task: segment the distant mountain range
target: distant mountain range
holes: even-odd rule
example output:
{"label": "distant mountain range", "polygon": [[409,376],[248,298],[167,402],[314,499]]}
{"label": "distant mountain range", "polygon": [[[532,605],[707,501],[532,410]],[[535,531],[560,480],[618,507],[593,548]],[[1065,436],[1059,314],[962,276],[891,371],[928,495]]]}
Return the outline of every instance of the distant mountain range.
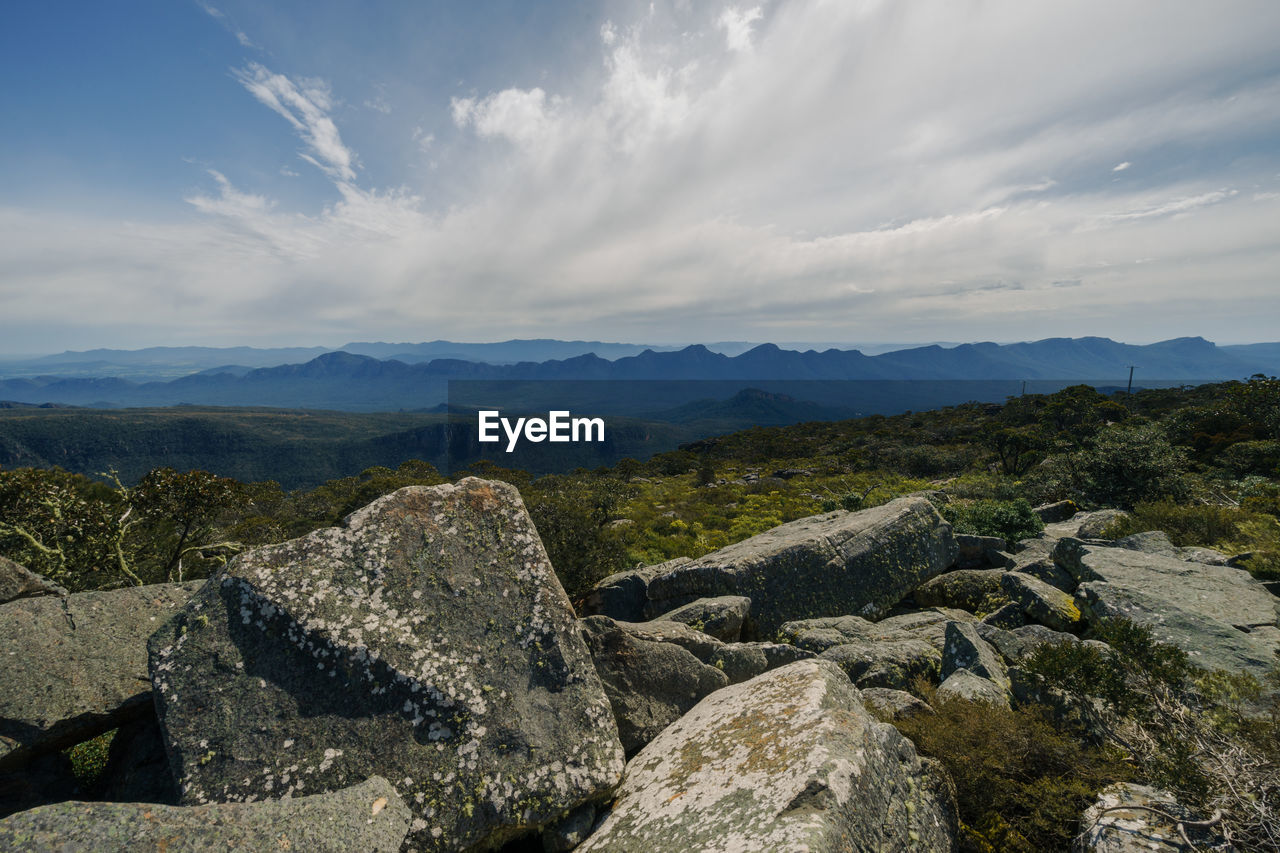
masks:
{"label": "distant mountain range", "polygon": [[[673,351],[644,350],[633,354],[617,354],[634,344],[599,344],[613,359],[594,352],[563,358],[497,363],[498,357],[598,346],[592,342],[512,341],[499,344],[352,344],[365,352],[322,352],[297,363],[258,367],[227,364],[229,356],[270,353],[314,354],[312,350],[157,348],[132,352],[110,351],[111,361],[174,365],[179,358],[194,366],[204,358],[222,362],[168,381],[144,381],[108,374],[90,377],[58,375],[59,365],[82,364],[107,352],[71,353],[45,358],[50,374],[0,380],[0,399],[31,404],[53,403],[103,407],[194,405],[335,409],[353,411],[427,410],[445,401],[450,380],[516,381],[713,381],[778,390],[761,382],[869,381],[894,382],[989,383],[969,397],[952,387],[948,398],[1001,400],[1018,381],[1123,385],[1133,364],[1136,385],[1243,379],[1255,373],[1280,374],[1280,343],[1220,347],[1199,337],[1181,338],[1143,346],[1122,344],[1105,338],[1052,339],[1016,344],[975,343],[946,348],[934,344],[869,356],[857,350],[795,351],[764,343],[738,355],[725,355],[700,344]],[[645,402],[674,406],[720,394],[635,402],[634,410],[643,411]],[[448,347],[467,357],[426,357],[431,351]],[[798,399],[822,402],[821,397],[784,390]],[[892,393],[873,410],[893,409]],[[922,408],[931,397],[904,407]],[[854,402],[841,408],[867,408]],[[478,352],[495,361],[479,361]],[[394,352],[406,358],[385,357]]]}

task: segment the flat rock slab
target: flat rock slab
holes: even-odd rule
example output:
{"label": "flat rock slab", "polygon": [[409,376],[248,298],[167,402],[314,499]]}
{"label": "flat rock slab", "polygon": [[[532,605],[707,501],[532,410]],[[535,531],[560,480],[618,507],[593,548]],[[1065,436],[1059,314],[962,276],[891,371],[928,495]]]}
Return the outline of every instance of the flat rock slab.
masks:
{"label": "flat rock slab", "polygon": [[49,595],[66,596],[68,591],[43,576],[29,570],[20,564],[0,556],[0,605],[17,599]]}
{"label": "flat rock slab", "polygon": [[[1207,819],[1178,803],[1172,794],[1143,785],[1116,783],[1100,792],[1097,802],[1084,813],[1081,822],[1081,831],[1072,848],[1073,853],[1180,853],[1187,850],[1176,822],[1149,809],[1153,809],[1183,821],[1193,822]],[[1193,827],[1184,829],[1196,850],[1223,853],[1236,849],[1217,829]]]}
{"label": "flat rock slab", "polygon": [[151,639],[151,668],[162,729],[185,803],[240,801],[337,790],[376,774],[388,779],[414,813],[409,844],[420,850],[483,849],[538,829],[583,803],[606,798],[621,777],[623,754],[609,703],[569,605],[516,490],[507,484],[468,478],[457,484],[401,489],[350,515],[343,526],[238,556]]}
{"label": "flat rock slab", "polygon": [[876,619],[883,616],[914,589],[953,564],[958,552],[952,530],[927,499],[909,496],[869,510],[851,513],[838,511],[785,524],[671,570],[648,581],[648,616],[654,616],[700,598],[727,595],[744,595],[752,600],[751,616],[761,637],[770,637],[785,621],[850,614]]}
{"label": "flat rock slab", "polygon": [[864,708],[859,693],[834,664],[818,660],[798,662],[713,693],[655,739],[630,762],[612,811],[580,848],[578,853],[670,853],[733,851],[832,851],[877,850],[950,851],[954,836],[954,803],[943,779],[891,725],[875,720]]}
{"label": "flat rock slab", "polygon": [[1092,622],[1101,619],[1124,619],[1149,628],[1155,640],[1175,646],[1187,652],[1191,664],[1206,669],[1223,669],[1236,672],[1249,672],[1263,679],[1276,663],[1277,635],[1261,629],[1247,632],[1200,612],[1183,609],[1161,595],[1099,582],[1088,582],[1080,585],[1075,598]]}
{"label": "flat rock slab", "polygon": [[65,802],[24,811],[0,822],[0,850],[55,850],[67,853],[133,853],[137,851],[166,851],[170,853],[204,853],[211,850],[290,851],[398,853],[408,830],[412,814],[388,782],[377,776],[346,790],[293,799],[183,807],[136,803]]}
{"label": "flat rock slab", "polygon": [[786,623],[778,631],[779,638],[798,647],[818,652],[847,643],[865,641],[876,642],[909,640],[921,640],[930,644],[941,654],[944,647],[947,624],[953,621],[969,622],[977,620],[972,614],[962,610],[939,607],[925,610],[904,613],[874,622],[855,616],[817,618]]}
{"label": "flat rock slab", "polygon": [[1120,548],[1093,546],[1071,539],[1064,539],[1055,548],[1054,559],[1080,582],[1101,581],[1112,587],[1160,597],[1181,610],[1200,614],[1218,621],[1244,628],[1277,625],[1277,601],[1264,586],[1245,571],[1230,567],[1190,562],[1182,559]]}
{"label": "flat rock slab", "polygon": [[116,590],[19,599],[0,606],[0,769],[16,766],[34,754],[71,745],[111,729],[149,710],[151,686],[147,668],[146,639],[183,606],[204,581],[182,584],[164,584]]}

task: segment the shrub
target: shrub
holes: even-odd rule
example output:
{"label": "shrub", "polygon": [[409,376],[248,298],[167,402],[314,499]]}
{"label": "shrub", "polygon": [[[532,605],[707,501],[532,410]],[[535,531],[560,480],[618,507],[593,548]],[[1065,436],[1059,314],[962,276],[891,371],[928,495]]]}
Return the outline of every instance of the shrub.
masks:
{"label": "shrub", "polygon": [[944,518],[951,523],[958,533],[1000,537],[1011,543],[1034,536],[1043,530],[1044,524],[1026,499],[1020,498],[1012,501],[980,500],[964,503],[955,503],[944,505],[941,511]]}
{"label": "shrub", "polygon": [[1131,508],[1140,502],[1165,498],[1177,500],[1188,498],[1190,491],[1185,452],[1173,446],[1157,424],[1114,426],[1099,431],[1084,449],[1051,457],[1029,475],[1028,493],[1033,499],[1046,501],[1073,499],[1087,504]]}
{"label": "shrub", "polygon": [[961,851],[1017,851],[1021,853],[1069,849],[1081,815],[1106,785],[1129,778],[1129,771],[1112,751],[1086,743],[1055,724],[1042,707],[1030,706],[1015,710],[960,700],[939,701],[932,687],[919,683],[916,688],[938,713],[894,722],[922,753],[941,762],[955,783],[961,824]]}
{"label": "shrub", "polygon": [[1235,508],[1212,505],[1183,505],[1167,499],[1157,501],[1141,502],[1128,514],[1109,524],[1103,532],[1104,538],[1118,538],[1136,533],[1157,530],[1165,532],[1176,546],[1216,546],[1235,541],[1239,536],[1240,524],[1253,518],[1252,514]]}

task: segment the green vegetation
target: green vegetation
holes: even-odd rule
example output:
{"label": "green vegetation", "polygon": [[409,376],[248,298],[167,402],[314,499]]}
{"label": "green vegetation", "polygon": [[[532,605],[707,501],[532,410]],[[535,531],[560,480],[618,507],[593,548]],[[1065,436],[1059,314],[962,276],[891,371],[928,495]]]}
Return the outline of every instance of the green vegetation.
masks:
{"label": "green vegetation", "polygon": [[[826,511],[876,506],[908,492],[943,487],[952,501],[942,509],[959,530],[1017,540],[1038,530],[1030,504],[1069,498],[1088,508],[1119,505],[1133,512],[1114,534],[1164,528],[1177,543],[1253,554],[1245,564],[1262,579],[1280,579],[1280,468],[1274,466],[1280,381],[1257,377],[1243,382],[1105,396],[1086,386],[1010,399],[1004,406],[974,403],[921,413],[753,429],[702,440],[642,462],[626,459],[611,467],[541,477],[482,463],[465,472],[507,480],[520,489],[567,590],[576,597],[609,572],[681,556],[696,557],[791,520]],[[411,446],[389,442],[403,460],[394,468],[379,465],[308,488],[285,489],[279,483],[303,481],[332,461],[325,441],[363,441],[372,447],[387,427],[408,435],[425,416],[230,410],[215,430],[189,410],[84,413],[110,439],[160,444],[166,429],[190,444],[223,443],[231,455],[251,445],[255,469],[273,472],[274,480],[230,479],[236,468],[208,473],[173,468],[93,478],[58,470],[16,467],[0,471],[0,552],[76,590],[203,576],[240,549],[290,538],[335,523],[357,507],[401,486],[446,481],[428,462],[414,461]],[[276,446],[292,448],[265,468],[265,455]],[[275,441],[253,446],[243,429]]]}
{"label": "green vegetation", "polygon": [[946,504],[941,509],[941,513],[953,526],[957,533],[999,537],[1011,544],[1036,535],[1043,530],[1043,523],[1030,504],[1024,497],[1012,501],[982,500]]}
{"label": "green vegetation", "polygon": [[941,762],[955,783],[961,823],[961,851],[1027,853],[1069,849],[1082,812],[1095,801],[1097,792],[1113,782],[1130,779],[1132,772],[1115,749],[1092,744],[1054,721],[1050,710],[1037,704],[1011,709],[957,700],[940,702],[932,685],[918,682],[915,691],[937,711],[935,715],[919,715],[894,724],[915,743],[920,752]]}

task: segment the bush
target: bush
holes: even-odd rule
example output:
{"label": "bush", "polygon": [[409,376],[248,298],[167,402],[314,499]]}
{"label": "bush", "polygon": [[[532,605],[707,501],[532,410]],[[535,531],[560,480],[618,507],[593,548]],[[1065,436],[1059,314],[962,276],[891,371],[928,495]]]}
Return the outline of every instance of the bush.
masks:
{"label": "bush", "polygon": [[922,753],[941,762],[955,783],[961,826],[961,851],[1016,851],[1020,853],[1069,849],[1082,812],[1093,803],[1098,792],[1112,782],[1129,779],[1130,773],[1112,751],[1088,744],[1054,724],[1043,707],[1031,706],[1015,710],[961,700],[939,701],[932,687],[918,683],[917,689],[938,713],[894,722]]}
{"label": "bush", "polygon": [[959,533],[975,535],[1000,537],[1011,543],[1037,535],[1043,530],[1044,524],[1026,499],[1020,498],[1012,501],[980,500],[964,503],[953,503],[942,506],[941,514]]}
{"label": "bush", "polygon": [[1084,449],[1051,457],[1029,474],[1028,493],[1035,500],[1053,501],[1067,499],[1097,506],[1112,506],[1130,509],[1139,502],[1165,499],[1181,500],[1189,496],[1190,490],[1185,452],[1173,446],[1157,424],[1135,426],[1113,426],[1099,431]]}
{"label": "bush", "polygon": [[1103,538],[1113,539],[1148,531],[1164,531],[1175,545],[1182,547],[1191,546],[1217,547],[1236,541],[1240,534],[1240,523],[1254,519],[1253,515],[1235,508],[1210,505],[1182,505],[1170,500],[1140,502],[1129,515],[1120,518],[1108,525],[1103,532]]}

